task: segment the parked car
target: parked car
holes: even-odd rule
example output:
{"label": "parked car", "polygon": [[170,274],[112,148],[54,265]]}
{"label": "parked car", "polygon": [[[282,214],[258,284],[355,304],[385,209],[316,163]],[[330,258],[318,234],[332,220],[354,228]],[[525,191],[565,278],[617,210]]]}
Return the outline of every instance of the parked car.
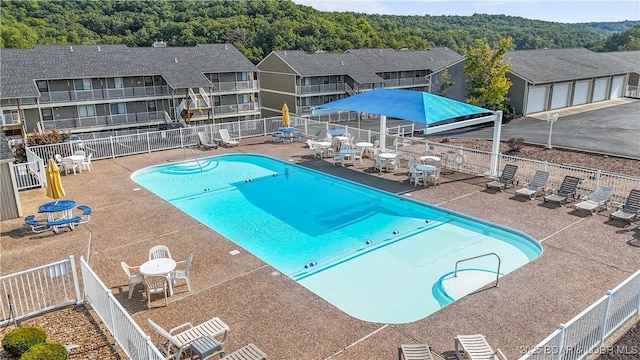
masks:
{"label": "parked car", "polygon": [[68,141],[70,143],[71,143],[73,148],[82,149],[84,149],[84,145],[81,138],[80,139],[79,135],[73,134],[69,136]]}

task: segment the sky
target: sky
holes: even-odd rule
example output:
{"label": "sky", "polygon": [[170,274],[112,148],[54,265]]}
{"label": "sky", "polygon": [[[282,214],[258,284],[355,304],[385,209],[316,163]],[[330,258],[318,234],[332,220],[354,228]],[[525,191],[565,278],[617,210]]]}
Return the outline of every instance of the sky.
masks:
{"label": "sky", "polygon": [[563,0],[559,1],[541,0],[487,0],[483,1],[463,0],[415,0],[411,1],[399,0],[293,0],[294,3],[310,6],[320,11],[354,12],[372,14],[407,15],[453,15],[470,16],[474,14],[500,14],[523,17],[528,19],[567,23],[598,22],[614,22],[628,20],[640,20],[640,0],[591,1]]}

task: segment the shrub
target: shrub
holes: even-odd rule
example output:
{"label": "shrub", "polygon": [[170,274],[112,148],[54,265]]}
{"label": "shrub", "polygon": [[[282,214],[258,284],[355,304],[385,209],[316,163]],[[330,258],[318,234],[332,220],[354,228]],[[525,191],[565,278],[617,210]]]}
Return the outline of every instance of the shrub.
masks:
{"label": "shrub", "polygon": [[2,347],[10,354],[18,357],[35,345],[43,343],[46,341],[46,333],[44,329],[37,327],[21,327],[8,332],[2,340]]}
{"label": "shrub", "polygon": [[61,344],[56,342],[46,342],[34,346],[24,353],[20,358],[20,360],[64,360],[68,359],[68,352],[66,348]]}
{"label": "shrub", "polygon": [[510,138],[507,142],[507,143],[509,147],[509,152],[512,153],[516,153],[520,150],[521,150],[524,145],[525,142],[523,138]]}

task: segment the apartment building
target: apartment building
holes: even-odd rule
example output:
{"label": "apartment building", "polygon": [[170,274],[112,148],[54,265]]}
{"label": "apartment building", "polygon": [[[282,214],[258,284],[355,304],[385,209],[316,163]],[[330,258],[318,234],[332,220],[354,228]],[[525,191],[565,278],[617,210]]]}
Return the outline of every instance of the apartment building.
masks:
{"label": "apartment building", "polygon": [[[280,115],[283,103],[287,104],[292,114],[300,116],[309,115],[313,107],[359,93],[380,87],[410,89],[440,94],[456,100],[464,100],[464,91],[466,83],[462,70],[463,56],[447,48],[440,47],[417,51],[386,49],[355,49],[340,53],[325,53],[321,51],[313,53],[306,53],[302,51],[273,51],[258,64],[261,87],[260,91],[262,111],[265,116]],[[449,75],[451,83],[449,87],[443,86],[442,76],[445,72]]]}
{"label": "apartment building", "polygon": [[192,124],[234,121],[261,117],[257,68],[231,44],[206,44],[193,47],[168,47],[163,41],[156,41],[152,47],[132,48],[122,45],[58,45],[36,46],[30,49],[3,49],[0,53],[0,112],[5,133],[10,136],[24,135],[24,132],[56,130],[73,133],[101,132],[126,129],[161,128]]}

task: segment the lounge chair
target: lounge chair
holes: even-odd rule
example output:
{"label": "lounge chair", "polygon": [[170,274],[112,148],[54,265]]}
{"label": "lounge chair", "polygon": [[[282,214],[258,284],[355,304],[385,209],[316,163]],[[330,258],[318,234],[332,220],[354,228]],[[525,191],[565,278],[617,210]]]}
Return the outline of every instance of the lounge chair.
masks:
{"label": "lounge chair", "polygon": [[536,198],[540,193],[544,194],[544,193],[549,175],[549,173],[545,171],[537,170],[531,182],[527,184],[522,188],[516,191],[516,195],[523,195],[528,196],[532,200]]}
{"label": "lounge chair", "polygon": [[[171,329],[168,332],[150,319],[147,319],[149,325],[159,336],[158,340],[155,345],[168,359],[173,359],[178,360],[182,358],[190,348],[190,343],[195,340],[201,337],[206,336],[214,337],[221,345],[226,339],[230,328],[223,321],[216,317],[194,327],[191,323],[185,323]],[[220,334],[222,338],[217,338]]]}
{"label": "lounge chair", "polygon": [[580,202],[575,205],[576,209],[587,210],[593,215],[599,211],[604,209],[608,209],[608,205],[610,197],[613,193],[613,189],[608,187],[598,187],[593,193],[587,196]]}
{"label": "lounge chair", "polygon": [[629,224],[633,221],[635,221],[640,213],[640,190],[636,189],[632,189],[625,202],[625,204],[618,208],[618,210],[610,214],[610,220],[616,219],[621,220]]}
{"label": "lounge chair", "polygon": [[507,164],[503,170],[501,175],[494,181],[487,183],[486,186],[488,188],[494,188],[503,191],[509,184],[513,184],[515,180],[515,174],[518,168],[517,165]]}
{"label": "lounge chair", "polygon": [[236,140],[231,138],[229,134],[228,130],[223,128],[224,129],[219,129],[219,132],[221,139],[222,144],[226,147],[230,147],[237,146],[239,145],[239,141]]}
{"label": "lounge chair", "polygon": [[403,344],[398,350],[398,360],[434,360],[430,350],[429,346],[425,344]]}
{"label": "lounge chair", "polygon": [[465,354],[470,360],[488,360],[499,359],[501,358],[506,360],[506,356],[498,348],[495,352],[486,340],[484,335],[478,334],[473,335],[459,335],[455,337],[455,349],[456,357],[460,360],[464,359]]}
{"label": "lounge chair", "polygon": [[548,195],[544,197],[544,202],[552,202],[560,204],[567,202],[569,197],[575,198],[577,187],[581,179],[573,176],[565,176],[562,183],[560,187],[555,194]]}
{"label": "lounge chair", "polygon": [[211,149],[215,149],[218,147],[218,143],[212,140],[210,140],[206,132],[205,131],[201,131],[197,133],[199,137],[199,142],[198,146],[206,150]]}
{"label": "lounge chair", "polygon": [[260,349],[255,345],[250,343],[245,346],[227,355],[220,360],[267,360],[267,355]]}

